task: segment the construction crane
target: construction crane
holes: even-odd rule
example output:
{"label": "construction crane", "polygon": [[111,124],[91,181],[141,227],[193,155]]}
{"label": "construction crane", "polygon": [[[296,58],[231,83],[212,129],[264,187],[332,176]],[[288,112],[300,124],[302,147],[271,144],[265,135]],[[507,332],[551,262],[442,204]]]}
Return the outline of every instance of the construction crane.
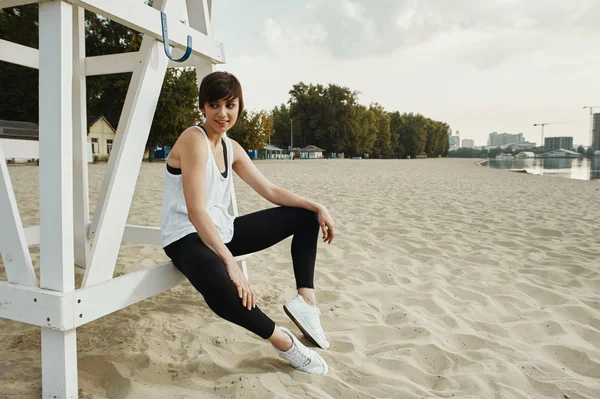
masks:
{"label": "construction crane", "polygon": [[584,106],[583,109],[589,108],[590,112],[590,125],[589,130],[590,128],[589,135],[589,143],[590,147],[592,146],[593,136],[593,110],[596,108],[600,108],[600,106]]}
{"label": "construction crane", "polygon": [[541,147],[543,148],[545,147],[544,138],[544,127],[547,125],[558,124],[571,123],[569,122],[545,122],[543,123],[538,123],[533,125],[534,127],[539,126],[541,126]]}

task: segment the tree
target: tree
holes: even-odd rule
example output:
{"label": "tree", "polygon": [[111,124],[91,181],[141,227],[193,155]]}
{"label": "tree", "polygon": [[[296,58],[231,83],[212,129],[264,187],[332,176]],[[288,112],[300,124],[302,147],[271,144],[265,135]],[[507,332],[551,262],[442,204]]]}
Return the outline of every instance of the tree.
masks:
{"label": "tree", "polygon": [[280,106],[276,106],[271,112],[273,123],[274,134],[271,137],[271,144],[281,148],[288,148],[291,144],[291,120],[290,111],[286,104],[281,104]]}
{"label": "tree", "polygon": [[581,154],[583,154],[581,155],[585,154],[585,149],[582,144],[581,146],[580,144],[579,148],[578,146],[576,151]]}
{"label": "tree", "polygon": [[262,149],[268,142],[270,136],[274,134],[273,121],[271,115],[264,111],[256,112],[254,111],[250,113],[245,109],[236,123],[228,132],[228,136],[238,142],[246,151],[254,149]]}
{"label": "tree", "polygon": [[[166,74],[153,121],[148,144],[172,144],[182,130],[198,121],[200,116],[197,104],[197,86],[195,72],[182,69],[170,69]],[[38,70],[0,62],[0,84],[2,95],[0,99],[0,119],[18,120],[37,123],[39,111]],[[86,56],[90,57],[94,56],[139,51],[143,35],[127,27],[86,10],[85,15]],[[87,78],[87,115],[104,115],[113,126],[117,127],[129,85],[131,73],[91,76]],[[38,48],[38,4],[0,9],[0,38],[33,48]]]}
{"label": "tree", "polygon": [[[38,123],[39,106],[38,95],[39,74],[38,70],[4,62],[0,62],[0,115],[1,119]],[[32,48],[38,48],[38,4],[32,4],[24,6],[0,9],[0,39],[6,40]]]}
{"label": "tree", "polygon": [[392,152],[392,148],[390,124],[391,119],[388,113],[383,108],[380,104],[375,103],[370,105],[369,111],[372,112],[375,120],[376,134],[376,138],[372,150],[374,154],[383,156],[388,155]]}

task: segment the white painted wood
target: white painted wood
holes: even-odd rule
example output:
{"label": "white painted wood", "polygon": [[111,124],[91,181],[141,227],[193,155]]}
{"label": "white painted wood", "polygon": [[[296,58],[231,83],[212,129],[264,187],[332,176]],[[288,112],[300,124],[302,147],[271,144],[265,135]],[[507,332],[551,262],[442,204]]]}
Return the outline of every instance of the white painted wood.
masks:
{"label": "white painted wood", "polygon": [[[163,52],[161,57],[161,53],[150,54],[151,49],[158,45],[157,41],[153,40],[151,36],[144,36],[138,55],[138,59],[130,83],[118,125],[112,153],[120,155],[122,151],[124,134],[127,130],[125,126],[131,119],[130,117],[135,104],[137,104],[142,77],[146,70],[149,62],[164,61],[163,57],[170,61]],[[88,233],[88,238],[95,238],[99,225],[102,213],[98,211],[105,208],[105,202],[108,196],[109,189],[112,183],[112,177],[115,176],[115,168],[117,160],[120,156],[110,156],[96,203],[96,207]],[[164,6],[165,4],[164,0],[156,0],[152,5],[158,10],[166,11]],[[164,75],[161,76],[155,75],[154,78],[163,81]],[[168,12],[178,9],[174,7]],[[154,110],[151,111],[153,116]]]}
{"label": "white painted wood", "polygon": [[[90,57],[86,58],[86,75],[89,76],[104,75],[108,74],[132,72],[139,63],[139,52],[131,52],[129,53],[115,54]],[[195,56],[191,55],[185,62],[180,62],[170,61],[167,68],[172,68],[189,67],[194,66],[194,60]],[[171,52],[175,57],[179,57],[184,50],[175,49]]]}
{"label": "white painted wood", "polygon": [[40,154],[39,183],[40,201],[40,251],[41,287],[59,291],[72,291],[74,287],[73,254],[73,196],[72,93],[72,5],[62,2],[50,2],[40,4],[40,18],[39,35],[40,49],[39,108]]}
{"label": "white painted wood", "polygon": [[2,223],[0,230],[0,251],[6,272],[8,281],[11,283],[37,287],[37,281],[27,243],[16,201],[2,146],[0,144],[0,219]]}
{"label": "white painted wood", "polygon": [[2,61],[27,67],[39,69],[39,54],[37,49],[0,39],[0,61]]}
{"label": "white painted wood", "polygon": [[86,268],[89,260],[90,247],[87,237],[87,230],[90,222],[89,213],[88,162],[87,123],[85,56],[85,28],[84,9],[74,5],[73,10],[73,188],[74,249],[74,263],[81,268]]}
{"label": "white painted wood", "polygon": [[209,37],[213,37],[212,20],[210,1],[204,0],[186,0],[189,24],[194,29],[203,33]]}
{"label": "white painted wood", "polygon": [[[39,78],[39,91],[40,169],[40,287],[61,292],[74,291],[73,180],[73,138],[72,111],[73,43],[72,36],[73,10],[70,4],[60,1],[39,4],[39,57],[40,61]],[[75,330],[57,331],[42,327],[42,396],[46,398],[76,398],[78,394],[76,339]],[[67,310],[62,306],[61,311]]]}
{"label": "white painted wood", "polygon": [[[147,34],[143,39],[140,52],[144,57],[132,77],[119,123],[115,142],[116,152],[113,147],[107,170],[101,187],[100,194],[89,235],[95,235],[91,262],[85,273],[82,287],[89,286],[112,278],[116,261],[137,179],[145,146],[158,100],[169,59],[165,55],[160,43]],[[174,3],[169,3],[161,8],[161,2],[156,1],[154,6],[177,15],[182,11]]]}
{"label": "white painted wood", "polygon": [[185,281],[184,277],[170,261],[149,268],[114,278],[94,285],[79,289],[74,296],[75,302],[75,311],[77,315],[74,325],[79,326],[126,307],[167,290]]}
{"label": "white painted wood", "polygon": [[[161,17],[159,7],[150,7],[138,0],[67,0],[72,3],[99,14],[154,38],[162,42],[162,36]],[[193,54],[219,64],[225,62],[223,45],[178,21],[180,13],[167,12],[169,36],[169,41],[172,45],[181,49],[185,49],[187,45],[187,35],[192,36]]]}
{"label": "white painted wood", "polygon": [[86,76],[92,76],[116,73],[132,72],[140,61],[140,55],[138,50],[137,52],[133,52],[107,55],[87,57],[86,62]]}
{"label": "white painted wood", "polygon": [[162,245],[161,238],[161,232],[160,227],[141,226],[133,225],[126,225],[122,240],[122,242],[143,244],[158,245]]}
{"label": "white painted wood", "polygon": [[42,327],[62,331],[74,328],[73,292],[65,293],[20,285],[4,282],[0,282],[0,318],[4,318]]}
{"label": "white painted wood", "polygon": [[65,398],[74,399],[78,398],[78,380],[76,338],[76,330],[60,331],[44,328],[42,331],[42,339],[41,341],[43,354],[42,357],[42,394],[44,398]]}
{"label": "white painted wood", "polygon": [[[85,69],[86,76],[91,76],[104,75],[118,73],[132,72],[139,63],[139,52],[124,53],[90,57],[85,58]],[[39,50],[0,39],[0,61],[2,61],[35,69],[39,69]],[[192,67],[197,57],[193,55],[184,62],[169,61],[168,68]],[[172,52],[175,57],[179,57],[185,50],[173,49]]]}
{"label": "white painted wood", "polygon": [[28,246],[37,245],[41,244],[40,243],[40,229],[39,225],[35,226],[31,226],[24,229],[25,238]]}

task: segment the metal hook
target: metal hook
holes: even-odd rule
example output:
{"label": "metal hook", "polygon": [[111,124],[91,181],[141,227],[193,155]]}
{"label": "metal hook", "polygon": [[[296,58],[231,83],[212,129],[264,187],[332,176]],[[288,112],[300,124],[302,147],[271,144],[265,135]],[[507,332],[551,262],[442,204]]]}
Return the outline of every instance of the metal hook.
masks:
{"label": "metal hook", "polygon": [[168,58],[176,62],[183,62],[187,60],[191,54],[192,50],[192,37],[189,35],[187,35],[187,46],[186,51],[181,58],[177,59],[173,58],[170,52],[167,23],[167,18],[165,13],[161,11],[162,32],[164,47],[165,52]]}

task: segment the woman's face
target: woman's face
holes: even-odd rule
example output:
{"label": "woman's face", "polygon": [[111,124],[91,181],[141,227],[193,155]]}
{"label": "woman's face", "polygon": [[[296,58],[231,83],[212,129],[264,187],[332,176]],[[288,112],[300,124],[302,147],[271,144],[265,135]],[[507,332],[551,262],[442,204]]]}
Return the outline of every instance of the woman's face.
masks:
{"label": "woman's face", "polygon": [[236,99],[228,100],[222,99],[215,102],[206,102],[202,110],[205,116],[207,124],[216,132],[222,134],[226,132],[234,125],[237,120],[239,107],[239,102],[237,98]]}

